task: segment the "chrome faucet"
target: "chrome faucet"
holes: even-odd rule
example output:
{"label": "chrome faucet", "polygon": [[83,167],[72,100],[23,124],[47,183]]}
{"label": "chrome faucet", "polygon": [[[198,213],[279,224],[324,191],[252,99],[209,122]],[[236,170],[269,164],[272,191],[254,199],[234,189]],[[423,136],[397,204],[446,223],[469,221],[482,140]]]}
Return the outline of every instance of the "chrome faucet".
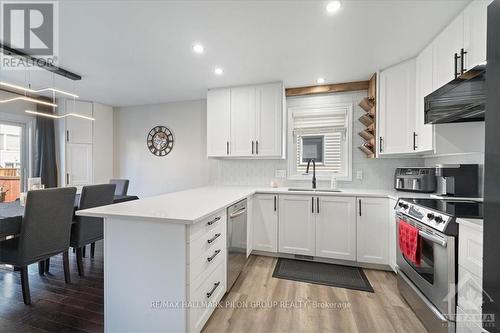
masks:
{"label": "chrome faucet", "polygon": [[309,172],[310,163],[312,162],[313,164],[313,171],[312,184],[312,188],[315,189],[316,189],[316,175],[315,164],[315,160],[313,159],[309,159],[307,163],[306,174],[310,173]]}

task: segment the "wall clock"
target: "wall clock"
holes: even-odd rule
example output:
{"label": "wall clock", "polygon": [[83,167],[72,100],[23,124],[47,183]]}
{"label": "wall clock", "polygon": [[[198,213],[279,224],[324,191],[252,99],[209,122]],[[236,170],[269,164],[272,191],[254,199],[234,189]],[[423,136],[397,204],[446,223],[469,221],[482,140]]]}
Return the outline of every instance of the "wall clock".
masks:
{"label": "wall clock", "polygon": [[151,153],[156,156],[161,157],[165,156],[170,153],[173,148],[174,143],[174,139],[173,134],[167,127],[163,126],[157,126],[149,131],[147,138],[147,146]]}

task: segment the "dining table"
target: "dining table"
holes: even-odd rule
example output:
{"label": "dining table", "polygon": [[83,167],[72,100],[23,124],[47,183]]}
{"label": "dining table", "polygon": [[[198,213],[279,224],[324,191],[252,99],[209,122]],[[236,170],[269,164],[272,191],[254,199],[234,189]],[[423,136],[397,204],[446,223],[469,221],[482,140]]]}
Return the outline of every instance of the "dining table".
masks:
{"label": "dining table", "polygon": [[[22,220],[24,213],[24,207],[19,200],[15,200],[17,201],[0,203],[0,242],[9,239],[13,237],[17,237],[20,233]],[[129,201],[138,199],[138,197],[134,195],[115,195],[112,203],[117,203]],[[80,199],[80,194],[75,195],[74,211],[78,210]]]}

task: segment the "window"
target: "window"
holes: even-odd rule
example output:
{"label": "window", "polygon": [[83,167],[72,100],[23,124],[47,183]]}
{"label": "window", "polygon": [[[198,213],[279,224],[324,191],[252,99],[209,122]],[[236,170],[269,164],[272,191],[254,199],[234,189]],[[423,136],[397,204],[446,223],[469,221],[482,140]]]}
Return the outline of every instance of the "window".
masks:
{"label": "window", "polygon": [[335,96],[324,96],[320,97],[314,96],[287,101],[288,109],[288,137],[289,146],[288,173],[290,179],[310,179],[310,175],[304,175],[309,160],[314,159],[316,166],[317,179],[329,179],[333,176],[340,180],[351,180],[351,161],[352,113],[353,105],[349,103],[335,103]]}

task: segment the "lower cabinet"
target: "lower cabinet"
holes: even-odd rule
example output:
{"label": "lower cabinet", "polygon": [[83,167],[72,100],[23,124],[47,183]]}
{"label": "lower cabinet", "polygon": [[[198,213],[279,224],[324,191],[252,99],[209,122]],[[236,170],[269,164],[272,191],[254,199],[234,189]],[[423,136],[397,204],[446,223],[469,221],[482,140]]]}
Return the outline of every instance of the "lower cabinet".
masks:
{"label": "lower cabinet", "polygon": [[356,257],[358,262],[378,264],[389,264],[389,223],[390,219],[387,207],[389,203],[387,198],[366,198],[358,197],[357,225],[357,255]]}
{"label": "lower cabinet", "polygon": [[300,195],[279,195],[279,214],[280,218],[279,229],[279,252],[293,254],[315,256],[315,240],[316,232],[315,221],[316,217],[315,213],[316,197]]}
{"label": "lower cabinet", "polygon": [[355,198],[349,197],[292,195],[280,195],[279,206],[279,252],[293,254],[305,255],[347,260],[356,260],[356,240]]}
{"label": "lower cabinet", "polygon": [[253,199],[252,219],[253,229],[253,249],[261,251],[274,252],[278,252],[278,211],[277,207],[278,203],[278,196],[270,194],[256,194]]}
{"label": "lower cabinet", "polygon": [[65,184],[69,186],[80,186],[89,185],[93,183],[92,177],[93,173],[92,148],[92,144],[68,143],[66,146],[66,175]]}

